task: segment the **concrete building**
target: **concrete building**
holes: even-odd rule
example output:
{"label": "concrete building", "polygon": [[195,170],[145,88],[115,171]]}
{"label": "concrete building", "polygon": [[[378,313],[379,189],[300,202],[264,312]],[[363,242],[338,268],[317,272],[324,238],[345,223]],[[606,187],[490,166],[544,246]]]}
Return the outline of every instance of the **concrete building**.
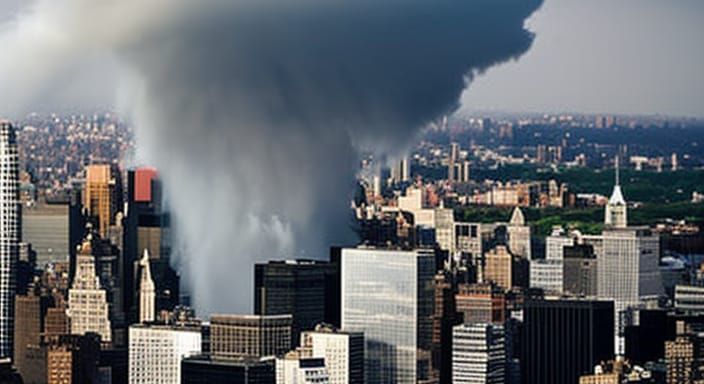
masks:
{"label": "concrete building", "polygon": [[448,251],[452,253],[456,252],[455,245],[455,228],[454,213],[452,209],[444,208],[440,207],[435,210],[435,229],[436,241],[440,249]]}
{"label": "concrete building", "polygon": [[484,254],[483,282],[492,282],[504,289],[508,290],[513,287],[513,257],[508,251],[507,247],[502,245],[498,245]]}
{"label": "concrete building", "polygon": [[503,325],[483,323],[466,323],[453,327],[452,358],[452,384],[506,384],[506,366],[507,356],[504,329]]}
{"label": "concrete building", "polygon": [[430,352],[432,337],[433,295],[433,278],[435,271],[434,253],[430,250],[415,250],[409,251],[389,249],[363,248],[344,248],[341,255],[342,308],[342,329],[353,332],[365,332],[365,384],[414,383],[427,380],[430,373]]}
{"label": "concrete building", "polygon": [[563,260],[564,256],[564,247],[570,246],[574,245],[574,240],[571,236],[567,236],[562,228],[557,227],[553,229],[552,234],[546,238],[546,242],[545,259],[550,260]]}
{"label": "concrete building", "polygon": [[42,342],[44,315],[48,303],[46,299],[34,294],[18,295],[15,299],[15,314],[14,345],[13,364],[22,376],[26,384],[42,383],[46,381],[46,347]]}
{"label": "concrete building", "polygon": [[9,122],[0,120],[0,217],[2,217],[2,224],[0,228],[0,358],[11,357],[13,352],[14,318],[14,300],[16,289],[16,283],[17,261],[19,257],[19,244],[21,240],[21,216],[19,196],[19,165],[16,134],[15,130]]}
{"label": "concrete building", "polygon": [[454,251],[468,253],[472,255],[476,258],[479,258],[482,254],[483,250],[482,243],[481,224],[477,223],[465,223],[455,223],[454,230]]}
{"label": "concrete building", "polygon": [[675,288],[675,309],[686,313],[695,315],[700,314],[704,314],[704,287],[697,286],[677,285]]}
{"label": "concrete building", "polygon": [[535,259],[530,261],[530,266],[529,270],[530,276],[530,288],[539,288],[547,293],[554,294],[558,294],[562,293],[564,281],[563,280],[563,261],[558,259]]}
{"label": "concrete building", "polygon": [[313,331],[306,331],[301,334],[301,348],[308,351],[311,357],[324,359],[330,384],[364,384],[364,335],[360,332],[347,332],[338,330],[328,326],[319,326]]}
{"label": "concrete building", "polygon": [[158,325],[134,325],[129,327],[129,345],[128,370],[129,384],[151,384],[157,382],[161,384],[179,384],[181,380],[181,359],[190,356],[200,354],[202,344],[200,327],[189,327]]}
{"label": "concrete building", "polygon": [[293,351],[288,353],[284,356],[276,359],[276,384],[329,384],[330,382],[324,359],[320,358],[302,357],[298,351]]}
{"label": "concrete building", "polygon": [[105,290],[101,288],[96,272],[95,258],[92,254],[91,236],[89,235],[84,241],[77,255],[77,261],[76,274],[68,294],[68,313],[70,332],[75,335],[81,335],[91,332],[100,335],[102,343],[108,343],[112,341],[108,304]]}
{"label": "concrete building", "polygon": [[211,355],[217,359],[259,358],[270,356],[280,356],[291,349],[292,315],[272,315],[268,316],[256,315],[212,315],[210,322],[210,341]]}

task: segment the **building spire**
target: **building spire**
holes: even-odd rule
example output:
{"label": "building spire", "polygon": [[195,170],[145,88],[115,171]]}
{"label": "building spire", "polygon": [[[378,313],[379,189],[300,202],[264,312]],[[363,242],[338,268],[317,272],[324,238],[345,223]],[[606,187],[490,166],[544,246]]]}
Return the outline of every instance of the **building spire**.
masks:
{"label": "building spire", "polygon": [[147,249],[145,249],[142,257],[139,262],[141,272],[139,290],[139,297],[140,301],[139,308],[139,319],[140,323],[154,322],[155,318],[155,286],[151,276],[149,258],[149,253]]}
{"label": "building spire", "polygon": [[619,157],[621,157],[617,154],[615,158],[615,184],[616,186],[620,185],[620,168]]}

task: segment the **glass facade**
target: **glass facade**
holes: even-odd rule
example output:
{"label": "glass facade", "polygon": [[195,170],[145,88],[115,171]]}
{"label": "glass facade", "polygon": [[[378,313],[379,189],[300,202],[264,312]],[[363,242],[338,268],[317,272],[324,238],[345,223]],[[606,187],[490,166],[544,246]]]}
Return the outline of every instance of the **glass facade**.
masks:
{"label": "glass facade", "polygon": [[379,249],[360,248],[342,250],[342,328],[348,331],[365,332],[365,383],[371,384],[414,383],[427,377],[429,369],[430,347],[432,327],[434,256],[431,250],[406,251]]}

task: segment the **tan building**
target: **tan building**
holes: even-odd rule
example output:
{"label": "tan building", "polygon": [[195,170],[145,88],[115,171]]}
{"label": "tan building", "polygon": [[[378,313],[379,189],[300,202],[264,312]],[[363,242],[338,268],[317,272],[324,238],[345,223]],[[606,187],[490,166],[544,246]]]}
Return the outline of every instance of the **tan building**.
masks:
{"label": "tan building", "polygon": [[499,245],[485,253],[485,260],[483,274],[483,282],[492,282],[504,289],[509,289],[513,286],[512,275],[512,264],[513,258],[506,247],[507,246]]}
{"label": "tan building", "polygon": [[531,230],[530,226],[526,225],[524,215],[519,207],[515,207],[511,217],[510,223],[507,227],[508,243],[508,247],[511,254],[527,259],[531,259]]}
{"label": "tan building", "polygon": [[66,306],[62,304],[56,307],[48,308],[45,317],[45,334],[47,338],[49,338],[69,333],[68,317],[66,313]]}
{"label": "tan building", "polygon": [[49,341],[47,356],[47,384],[75,384],[94,383],[97,379],[97,370],[100,345],[100,338],[95,334],[81,335],[66,335],[55,338]]}
{"label": "tan building", "polygon": [[667,366],[666,381],[667,384],[689,384],[694,383],[695,365],[695,346],[691,339],[687,336],[678,336],[674,341],[665,341],[665,357]]}
{"label": "tan building", "polygon": [[604,374],[597,374],[581,376],[579,380],[579,384],[620,384],[620,375],[617,373],[608,373]]}
{"label": "tan building", "polygon": [[89,215],[97,218],[98,227],[101,237],[107,237],[109,227],[112,220],[112,215],[115,213],[113,197],[114,189],[116,183],[111,171],[110,165],[106,164],[91,165],[86,168],[86,181],[83,193],[83,205]]}
{"label": "tan building", "polygon": [[282,355],[291,348],[292,315],[211,315],[210,336],[212,357],[222,359],[255,358]]}
{"label": "tan building", "polygon": [[99,334],[102,342],[107,343],[112,341],[109,314],[109,308],[106,296],[106,291],[100,287],[95,268],[95,259],[92,254],[91,237],[90,234],[83,242],[76,257],[76,274],[72,285],[69,290],[68,309],[69,324],[71,335],[81,335],[91,332]]}

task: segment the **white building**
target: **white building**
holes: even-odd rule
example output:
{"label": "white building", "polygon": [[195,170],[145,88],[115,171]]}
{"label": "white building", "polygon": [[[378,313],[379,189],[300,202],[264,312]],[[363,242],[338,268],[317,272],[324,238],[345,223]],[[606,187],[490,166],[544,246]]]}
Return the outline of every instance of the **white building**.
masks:
{"label": "white building", "polygon": [[[608,229],[603,232],[603,251],[601,255],[597,255],[597,290],[599,298],[614,300],[615,310],[616,332],[621,336],[625,325],[625,313],[628,308],[638,306],[645,300],[656,298],[664,293],[659,268],[659,236],[647,228],[629,227]],[[619,353],[623,352],[623,338],[618,337],[616,346]]]}
{"label": "white building", "polygon": [[627,227],[627,204],[623,195],[619,182],[619,158],[616,156],[615,163],[615,185],[611,196],[606,206],[604,223],[606,226],[618,228],[623,228]]}
{"label": "white building", "polygon": [[323,326],[319,326],[313,331],[306,331],[301,334],[301,347],[307,351],[311,357],[324,359],[330,383],[335,384],[360,384],[364,382],[364,335],[360,332],[346,332]]}
{"label": "white building", "polygon": [[454,213],[452,209],[440,207],[435,210],[435,227],[436,241],[440,249],[455,252],[454,242],[455,236],[454,230],[455,226],[454,217]]}
{"label": "white building", "polygon": [[453,327],[452,344],[452,384],[502,384],[506,382],[506,363],[507,359],[504,326],[482,323],[474,323],[472,324],[463,324]]}
{"label": "white building", "polygon": [[563,276],[564,272],[563,267],[563,260],[557,259],[553,259],[549,260],[545,259],[535,259],[530,261],[530,288],[542,288],[546,293],[553,294],[561,294],[563,290]]}
{"label": "white building", "polygon": [[341,266],[341,278],[342,310],[341,317],[342,329],[353,332],[364,332],[365,342],[365,384],[411,384],[428,379],[427,375],[430,370],[430,349],[431,345],[435,263],[432,250],[415,250],[411,251],[368,248],[342,249]]}
{"label": "white building", "polygon": [[140,270],[139,301],[139,320],[141,323],[152,322],[155,320],[155,285],[150,273],[149,251],[145,249],[142,257],[139,262]]}
{"label": "white building", "polygon": [[81,335],[91,332],[99,334],[103,343],[111,343],[111,325],[109,317],[109,308],[106,291],[101,288],[95,269],[95,259],[92,253],[92,236],[88,235],[78,250],[76,257],[76,270],[73,282],[68,294],[68,315],[71,334]]}
{"label": "white building", "polygon": [[299,352],[293,351],[286,354],[284,357],[276,359],[276,384],[329,384],[330,382],[324,359],[320,358],[302,357]]}
{"label": "white building", "polygon": [[546,238],[546,243],[545,258],[548,260],[564,260],[564,246],[574,246],[574,240],[571,236],[567,236],[562,228],[558,227],[554,228],[552,234]]}
{"label": "white building", "polygon": [[680,311],[690,314],[704,314],[704,287],[696,286],[676,285],[675,290],[675,308]]}
{"label": "white building", "polygon": [[519,207],[515,207],[508,226],[507,225],[508,245],[511,254],[527,259],[531,259],[531,228],[525,224],[525,218],[520,208]]}
{"label": "white building", "polygon": [[163,325],[134,325],[129,327],[129,358],[128,367],[129,384],[181,384],[181,359],[187,357],[201,353],[201,331],[199,327],[175,327]]}
{"label": "white building", "polygon": [[16,265],[19,255],[19,248],[21,225],[20,218],[18,154],[15,130],[9,122],[0,120],[0,215],[1,219],[0,224],[0,358],[11,357],[13,352],[14,322],[14,301],[16,286]]}

